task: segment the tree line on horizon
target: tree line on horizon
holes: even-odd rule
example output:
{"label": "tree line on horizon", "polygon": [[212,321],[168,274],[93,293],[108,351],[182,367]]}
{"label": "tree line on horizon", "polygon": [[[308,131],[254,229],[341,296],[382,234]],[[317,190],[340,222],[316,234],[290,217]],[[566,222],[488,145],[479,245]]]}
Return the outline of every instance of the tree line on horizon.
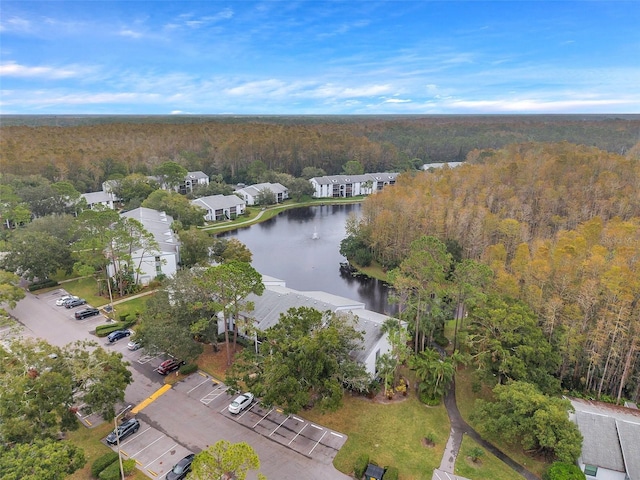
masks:
{"label": "tree line on horizon", "polygon": [[178,163],[190,171],[202,171],[212,177],[219,176],[228,184],[247,183],[253,162],[261,162],[268,170],[300,177],[305,166],[321,169],[329,175],[339,174],[347,161],[358,161],[366,172],[415,170],[428,163],[463,161],[473,149],[501,148],[509,144],[529,141],[544,142],[566,141],[600,148],[607,151],[638,157],[640,121],[632,118],[584,118],[520,116],[418,117],[375,117],[301,117],[219,118],[179,117],[160,122],[142,119],[125,121],[118,117],[91,118],[64,126],[41,125],[35,126],[11,124],[3,126],[0,141],[0,162],[3,174],[38,174],[54,182],[68,181],[80,192],[98,191],[103,181],[115,175],[150,174],[160,165],[170,161]]}

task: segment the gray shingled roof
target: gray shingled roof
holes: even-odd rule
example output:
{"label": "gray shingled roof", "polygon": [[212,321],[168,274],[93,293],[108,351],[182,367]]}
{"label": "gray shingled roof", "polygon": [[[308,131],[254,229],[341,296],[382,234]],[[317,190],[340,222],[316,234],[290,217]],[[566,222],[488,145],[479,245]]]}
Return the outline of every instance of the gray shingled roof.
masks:
{"label": "gray shingled roof", "polygon": [[228,208],[245,204],[245,201],[236,195],[225,195],[220,194],[198,198],[191,201],[191,204],[203,207],[208,210],[214,211],[220,209]]}
{"label": "gray shingled roof", "polygon": [[248,194],[255,197],[263,190],[269,190],[276,195],[280,193],[284,193],[288,190],[284,186],[279,183],[262,183],[248,186],[237,190],[242,191]]}
{"label": "gray shingled roof", "polygon": [[251,295],[247,299],[253,302],[255,308],[251,315],[257,322],[256,327],[261,330],[265,330],[279,322],[280,315],[286,313],[290,308],[309,307],[314,308],[322,312],[328,311],[354,315],[357,319],[356,329],[364,333],[363,348],[352,353],[355,360],[363,362],[375,347],[382,336],[381,326],[388,317],[373,311],[366,310],[364,303],[323,292],[315,291],[309,291],[303,292],[290,289],[275,279],[268,277],[263,281],[266,288],[261,296]]}
{"label": "gray shingled roof", "polygon": [[575,416],[578,427],[583,436],[582,457],[582,463],[621,472],[625,470],[615,419],[604,415],[577,411]]}
{"label": "gray shingled roof", "polygon": [[120,214],[124,217],[131,218],[139,221],[149,233],[151,233],[158,244],[162,252],[177,252],[179,242],[170,227],[173,222],[173,218],[165,213],[156,210],[143,207],[140,207],[133,210]]}
{"label": "gray shingled roof", "polygon": [[640,423],[629,422],[621,420],[616,420],[616,425],[623,454],[624,462],[626,466],[626,472],[631,480],[640,480]]}
{"label": "gray shingled roof", "polygon": [[191,172],[188,172],[184,180],[188,179],[192,179],[209,178],[204,172],[200,171],[195,171]]}
{"label": "gray shingled roof", "polygon": [[85,193],[81,194],[85,199],[89,205],[100,203],[113,201],[115,197],[111,194],[103,191],[99,191],[97,192],[93,192]]}

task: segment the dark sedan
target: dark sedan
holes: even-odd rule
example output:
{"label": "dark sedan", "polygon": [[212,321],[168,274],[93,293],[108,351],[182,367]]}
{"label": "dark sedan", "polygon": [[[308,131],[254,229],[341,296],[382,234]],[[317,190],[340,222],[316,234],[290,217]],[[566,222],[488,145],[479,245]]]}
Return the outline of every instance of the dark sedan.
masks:
{"label": "dark sedan", "polygon": [[190,471],[193,460],[195,456],[194,454],[189,454],[177,463],[167,474],[165,478],[168,480],[183,480]]}
{"label": "dark sedan", "polygon": [[110,333],[107,337],[108,341],[111,343],[115,342],[120,339],[123,338],[127,337],[131,335],[131,332],[128,330],[117,330],[115,331]]}
{"label": "dark sedan", "polygon": [[138,420],[134,418],[127,420],[117,427],[117,429],[110,433],[106,438],[106,442],[111,445],[115,445],[130,435],[138,431],[140,424]]}

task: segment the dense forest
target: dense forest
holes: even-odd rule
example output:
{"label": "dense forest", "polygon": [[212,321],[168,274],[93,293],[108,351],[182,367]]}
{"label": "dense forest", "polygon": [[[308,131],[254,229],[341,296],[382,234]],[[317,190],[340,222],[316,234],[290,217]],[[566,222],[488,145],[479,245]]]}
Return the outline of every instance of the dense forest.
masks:
{"label": "dense forest", "polygon": [[[363,216],[352,230],[358,241],[367,244],[377,262],[390,269],[405,265],[416,241],[427,234],[460,247],[461,257],[482,262],[494,271],[490,293],[511,299],[485,306],[484,318],[493,321],[515,300],[531,309],[554,352],[561,356],[554,374],[566,389],[588,392],[596,396],[637,398],[640,391],[640,162],[631,155],[623,156],[596,148],[562,142],[553,144],[527,143],[511,145],[497,150],[472,150],[463,166],[401,175],[395,187],[365,199]],[[504,337],[507,326],[494,326],[494,334]]]}
{"label": "dense forest", "polygon": [[[526,327],[545,334],[532,349],[541,352],[543,339],[559,358],[543,367],[568,389],[604,396],[639,398],[640,382],[640,119],[636,117],[519,116],[405,117],[31,117],[3,119],[0,159],[2,177],[18,186],[21,197],[42,210],[23,211],[21,223],[67,206],[78,192],[98,190],[105,179],[155,172],[168,162],[189,170],[203,170],[223,186],[252,179],[257,164],[266,171],[300,176],[305,168],[338,174],[348,162],[356,162],[366,171],[402,171],[395,186],[365,200],[362,218],[350,228],[356,250],[364,244],[368,254],[387,270],[397,269],[396,279],[410,295],[415,267],[428,247],[440,252],[436,239],[456,251],[457,266],[464,267],[463,259],[482,263],[493,272],[489,295],[498,295],[469,317],[495,319],[497,310],[510,310],[534,322]],[[461,167],[419,170],[424,163],[467,160]],[[25,178],[22,186],[16,179],[28,175],[40,175],[54,184],[49,186]],[[192,223],[178,203],[172,207],[185,227]],[[434,312],[434,302],[425,308],[424,296],[418,303],[418,312]],[[13,190],[5,186],[0,192],[9,206]],[[443,265],[450,260],[440,251]]]}
{"label": "dense forest", "polygon": [[637,143],[640,139],[640,119],[634,116],[448,116],[263,117],[167,116],[152,117],[70,116],[41,117],[3,116],[0,143],[0,163],[3,173],[42,175],[52,182],[70,181],[79,192],[97,191],[103,181],[116,175],[147,174],[165,161],[175,161],[191,171],[201,170],[211,176],[220,175],[227,184],[246,182],[251,163],[261,162],[270,170],[300,176],[305,167],[320,168],[330,175],[340,173],[346,161],[359,161],[367,172],[412,170],[426,163],[461,161],[474,149],[497,149],[513,143],[567,141],[625,155],[632,151],[638,157]]}

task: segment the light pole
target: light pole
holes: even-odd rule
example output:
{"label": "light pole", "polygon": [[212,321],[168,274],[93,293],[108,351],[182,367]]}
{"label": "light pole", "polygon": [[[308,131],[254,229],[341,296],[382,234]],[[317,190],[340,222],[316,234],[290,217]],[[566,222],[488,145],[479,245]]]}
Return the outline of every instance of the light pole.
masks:
{"label": "light pole", "polygon": [[132,408],[131,404],[124,408],[121,412],[115,416],[114,421],[116,440],[118,455],[120,472],[121,476],[121,480],[125,479],[123,467],[121,454],[120,447],[120,442],[119,440],[120,436],[117,423],[119,417],[126,413],[128,410]]}

